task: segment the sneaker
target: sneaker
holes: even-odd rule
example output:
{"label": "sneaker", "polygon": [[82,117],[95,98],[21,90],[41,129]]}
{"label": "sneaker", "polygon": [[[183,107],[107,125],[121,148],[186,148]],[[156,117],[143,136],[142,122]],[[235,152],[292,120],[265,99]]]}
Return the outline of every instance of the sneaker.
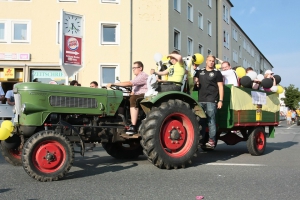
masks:
{"label": "sneaker", "polygon": [[209,139],[209,140],[206,144],[207,149],[208,148],[212,148],[212,150],[215,146],[215,144],[213,140]]}
{"label": "sneaker", "polygon": [[130,125],[128,129],[126,130],[126,134],[131,135],[136,134],[137,133],[136,129],[134,125]]}

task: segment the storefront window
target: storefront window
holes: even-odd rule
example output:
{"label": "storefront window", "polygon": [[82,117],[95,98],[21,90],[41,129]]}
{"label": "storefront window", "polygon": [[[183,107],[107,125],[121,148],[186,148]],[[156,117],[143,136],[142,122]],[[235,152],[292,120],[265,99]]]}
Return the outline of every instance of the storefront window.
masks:
{"label": "storefront window", "polygon": [[[65,84],[65,76],[61,70],[31,70],[31,74],[30,81],[32,82],[49,83],[54,81],[58,84]],[[75,76],[73,76],[69,78],[69,82],[75,79]]]}

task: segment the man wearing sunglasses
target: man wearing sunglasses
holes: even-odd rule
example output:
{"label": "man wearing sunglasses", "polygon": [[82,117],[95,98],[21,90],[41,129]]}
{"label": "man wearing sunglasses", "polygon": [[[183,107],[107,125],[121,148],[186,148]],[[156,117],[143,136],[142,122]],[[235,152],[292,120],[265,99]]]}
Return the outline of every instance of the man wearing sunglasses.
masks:
{"label": "man wearing sunglasses", "polygon": [[145,93],[147,92],[147,82],[148,76],[143,70],[143,64],[141,61],[137,61],[133,63],[132,71],[133,69],[133,73],[136,77],[133,80],[129,81],[122,82],[116,83],[111,83],[107,84],[107,88],[113,86],[132,87],[132,92],[129,100],[130,102],[130,106],[131,124],[126,132],[128,135],[135,134],[137,131],[136,122],[137,124],[138,114],[139,112],[138,105],[136,105],[136,100],[139,98],[143,98]]}

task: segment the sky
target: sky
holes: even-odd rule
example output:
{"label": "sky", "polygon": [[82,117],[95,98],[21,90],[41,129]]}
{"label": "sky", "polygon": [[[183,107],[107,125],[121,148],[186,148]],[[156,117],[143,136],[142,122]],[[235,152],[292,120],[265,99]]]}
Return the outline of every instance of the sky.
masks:
{"label": "sky", "polygon": [[274,67],[272,71],[276,74],[280,75],[281,79],[280,85],[287,87],[292,84],[300,90],[300,0],[230,0],[234,6],[231,10],[231,16],[239,25],[260,51],[273,66]]}

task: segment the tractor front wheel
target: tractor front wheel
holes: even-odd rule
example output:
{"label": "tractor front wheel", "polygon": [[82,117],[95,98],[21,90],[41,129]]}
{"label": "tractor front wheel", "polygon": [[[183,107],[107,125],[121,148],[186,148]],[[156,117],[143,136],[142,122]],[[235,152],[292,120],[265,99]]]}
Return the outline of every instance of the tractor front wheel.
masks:
{"label": "tractor front wheel", "polygon": [[23,149],[22,155],[22,159],[23,167],[29,176],[39,181],[43,182],[50,181],[54,181],[63,178],[70,169],[73,163],[74,159],[74,152],[73,147],[69,140],[66,136],[60,134],[54,131],[40,131],[29,138],[26,142]]}

